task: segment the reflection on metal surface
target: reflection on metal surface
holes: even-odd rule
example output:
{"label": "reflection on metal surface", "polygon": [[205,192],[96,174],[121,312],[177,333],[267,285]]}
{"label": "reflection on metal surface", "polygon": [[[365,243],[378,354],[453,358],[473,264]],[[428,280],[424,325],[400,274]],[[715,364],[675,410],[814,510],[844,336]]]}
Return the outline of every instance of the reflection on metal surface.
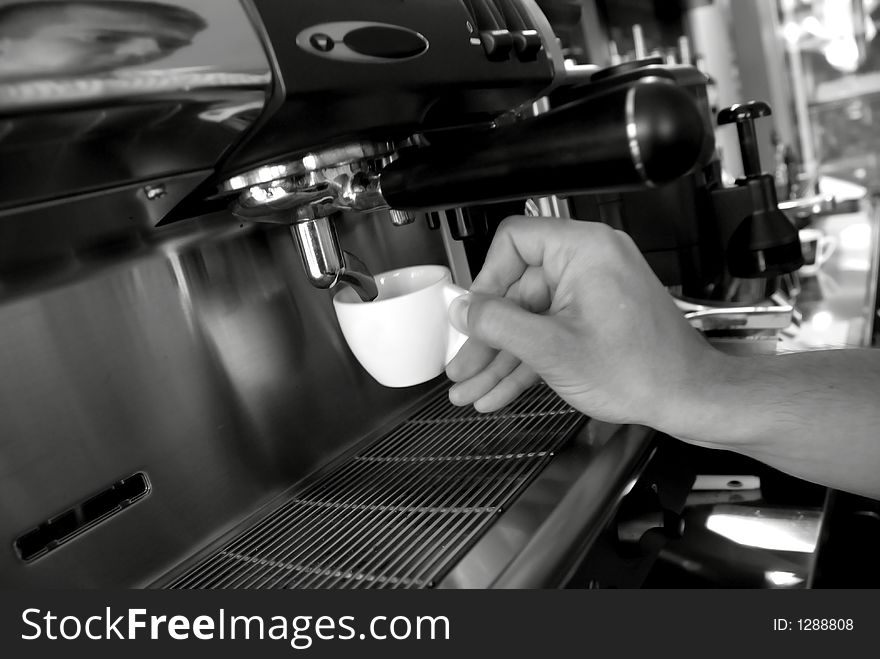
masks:
{"label": "reflection on metal surface", "polygon": [[[242,88],[267,86],[271,80],[269,74],[244,74],[202,71],[165,71],[122,73],[111,79],[81,78],[74,81],[38,81],[22,83],[0,84],[0,109],[30,108],[88,101],[118,99],[183,91],[194,88]],[[211,114],[203,113],[203,118],[210,120],[219,113],[232,118],[236,114],[228,109],[212,110]],[[244,107],[248,110],[257,107],[262,107],[262,103],[249,103]]]}
{"label": "reflection on metal surface", "polygon": [[675,298],[675,303],[693,327],[702,331],[713,330],[749,330],[784,329],[790,324],[793,306],[773,304],[746,306],[729,305],[723,306],[708,306],[679,298]]}
{"label": "reflection on metal surface", "polygon": [[358,164],[363,161],[378,160],[393,152],[400,146],[389,142],[355,142],[310,153],[298,159],[281,161],[261,166],[231,177],[221,185],[221,193],[237,192],[251,187],[285,178],[298,178],[310,175],[316,171],[344,165]]}
{"label": "reflection on metal surface", "polygon": [[[41,2],[5,2],[0,7],[0,109],[49,106],[217,87],[265,87],[270,81],[268,63],[239,3],[229,0],[209,3],[192,0],[156,2],[122,0],[114,3],[89,1],[57,2],[48,0]],[[236,61],[217,61],[218,42],[225,38],[228,46],[235,46]]]}
{"label": "reflection on metal surface", "polygon": [[[232,211],[243,219],[260,222],[291,224],[291,233],[299,249],[307,277],[314,286],[324,289],[332,288],[341,282],[351,285],[363,301],[375,300],[377,290],[372,274],[360,258],[343,250],[336,236],[331,217],[348,210],[371,211],[388,209],[379,185],[379,170],[396,158],[395,145],[391,143],[356,142],[309,153],[297,159],[260,166],[227,179],[219,188],[220,193],[238,193]],[[392,210],[388,215],[394,226],[404,226],[414,221],[415,214]]]}
{"label": "reflection on metal surface", "polygon": [[768,571],[764,573],[768,583],[771,587],[780,588],[799,586],[804,583],[804,578],[790,571]]}
{"label": "reflection on metal surface", "polygon": [[440,584],[441,588],[548,588],[566,585],[586,551],[603,532],[633,479],[642,469],[652,453],[653,430],[638,426],[618,426],[591,420],[554,459]]}
{"label": "reflection on metal surface", "polygon": [[830,214],[836,209],[837,201],[835,196],[826,194],[809,197],[783,201],[778,204],[779,209],[796,217],[799,213],[813,214]]}
{"label": "reflection on metal surface", "polygon": [[[12,2],[0,0],[0,210],[141,182],[145,183],[169,175],[213,169],[218,160],[261,115],[272,83],[270,64],[254,26],[239,0],[169,0],[158,2],[121,0],[117,2],[71,1]],[[106,210],[100,222],[111,221]],[[114,219],[125,224],[125,215]]]}
{"label": "reflection on metal surface", "polygon": [[239,192],[234,206],[236,214],[246,218],[265,221],[289,221],[313,219],[344,210],[370,211],[389,208],[380,190],[379,173],[382,167],[396,158],[395,146],[389,143],[370,144],[358,143],[314,153],[310,153],[298,160],[265,165],[232,177],[220,186],[221,193]]}
{"label": "reflection on metal surface", "polygon": [[741,545],[779,551],[786,551],[812,554],[815,550],[818,540],[821,512],[813,511],[796,511],[767,508],[749,508],[733,506],[716,506],[706,521],[706,527],[711,531]]}
{"label": "reflection on metal surface", "polygon": [[341,249],[332,220],[328,217],[292,224],[290,231],[297,245],[309,282],[317,288],[330,289],[340,282],[350,284],[362,301],[372,301],[378,296],[378,290],[372,274],[364,263],[357,257]]}
{"label": "reflection on metal surface", "polygon": [[339,278],[339,282],[347,284],[353,288],[362,301],[367,302],[375,300],[378,295],[378,288],[374,278],[367,266],[361,259],[347,251],[343,252],[345,263]]}
{"label": "reflection on metal surface", "polygon": [[140,2],[122,1],[113,3],[83,1],[47,2],[12,2],[0,7],[0,37],[3,41],[3,57],[0,61],[0,80],[65,78],[107,71],[152,62],[191,44],[195,35],[206,28],[207,24],[198,14],[186,9],[156,2]]}
{"label": "reflection on metal surface", "polygon": [[812,218],[810,228],[818,234],[836,242],[838,246],[811,276],[801,278],[801,291],[797,298],[796,307],[807,320],[786,336],[782,347],[788,351],[835,347],[862,347],[871,345],[875,320],[874,314],[880,259],[880,211],[871,199],[863,201],[861,212],[817,217]]}
{"label": "reflection on metal surface", "polygon": [[833,315],[830,311],[822,310],[823,311],[818,311],[809,319],[813,330],[819,333],[827,332],[834,324],[835,320]]}
{"label": "reflection on metal surface", "polygon": [[[129,587],[149,583],[222,532],[240,522],[291,484],[396,416],[426,390],[388,390],[375,383],[352,358],[338,330],[329,296],[306,283],[287,227],[244,227],[228,214],[203,218],[148,233],[154,204],[171,204],[181,191],[173,181],[166,197],[149,203],[137,187],[3,217],[0,223],[0,436],[0,535],[10,547],[13,539],[127,472],[147,471],[155,490],[138,504],[25,568],[12,551],[0,553],[0,584],[6,587]],[[354,248],[369,253],[372,264],[383,269],[443,261],[442,245],[423,225],[393,228],[385,216],[339,222],[340,237]],[[137,222],[119,222],[131,213]]]}

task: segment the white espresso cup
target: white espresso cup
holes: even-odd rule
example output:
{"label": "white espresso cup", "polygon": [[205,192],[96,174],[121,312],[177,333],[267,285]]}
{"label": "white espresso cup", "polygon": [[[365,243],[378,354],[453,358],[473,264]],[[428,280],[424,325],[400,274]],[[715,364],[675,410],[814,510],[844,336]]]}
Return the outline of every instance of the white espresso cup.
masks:
{"label": "white espresso cup", "polygon": [[334,296],[333,303],[341,330],[353,354],[368,373],[381,384],[388,387],[406,387],[425,382],[441,374],[468,338],[450,325],[448,310],[452,300],[468,292],[454,284],[448,267],[434,265],[420,265],[385,272],[375,276],[379,294],[373,302],[362,302],[353,289],[345,288]]}
{"label": "white espresso cup", "polygon": [[805,263],[799,270],[799,274],[807,276],[816,275],[825,262],[831,257],[837,246],[837,241],[835,237],[827,235],[818,229],[806,228],[798,231]]}

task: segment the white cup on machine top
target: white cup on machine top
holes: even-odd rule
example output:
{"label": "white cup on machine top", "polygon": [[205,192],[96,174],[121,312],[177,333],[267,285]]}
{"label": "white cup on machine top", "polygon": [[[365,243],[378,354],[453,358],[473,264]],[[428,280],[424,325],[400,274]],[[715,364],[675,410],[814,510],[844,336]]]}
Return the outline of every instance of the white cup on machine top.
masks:
{"label": "white cup on machine top", "polygon": [[373,302],[363,302],[351,288],[343,289],[334,296],[333,302],[341,330],[353,354],[368,373],[381,384],[388,387],[408,387],[425,382],[441,374],[468,338],[450,325],[448,310],[452,300],[468,292],[454,284],[448,267],[434,265],[420,265],[385,272],[375,276],[379,296]]}
{"label": "white cup on machine top", "polygon": [[807,276],[815,275],[823,265],[833,254],[837,246],[837,241],[835,237],[827,235],[818,229],[806,228],[798,231],[805,263],[799,270],[799,274]]}

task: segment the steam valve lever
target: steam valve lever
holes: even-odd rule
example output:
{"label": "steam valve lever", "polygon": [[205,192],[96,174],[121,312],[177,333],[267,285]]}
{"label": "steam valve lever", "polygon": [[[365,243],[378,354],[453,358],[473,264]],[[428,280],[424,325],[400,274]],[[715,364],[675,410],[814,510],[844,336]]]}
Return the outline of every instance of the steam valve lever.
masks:
{"label": "steam valve lever", "polygon": [[754,101],[729,107],[718,113],[718,125],[735,124],[738,132],[745,176],[737,181],[735,188],[720,188],[713,193],[713,203],[722,235],[728,271],[733,277],[748,278],[765,278],[793,272],[804,264],[797,230],[785,214],[779,210],[774,178],[770,174],[762,172],[754,123],[755,119],[771,115],[771,107],[764,102]]}
{"label": "steam valve lever", "polygon": [[510,32],[503,24],[503,17],[498,13],[498,9],[488,0],[471,0],[471,4],[478,23],[479,37],[489,61],[503,61],[507,60],[514,45],[514,39]]}
{"label": "steam valve lever", "polygon": [[542,42],[538,31],[529,27],[523,18],[513,0],[498,0],[499,7],[503,14],[513,39],[513,45],[518,58],[522,61],[535,61],[542,47]]}

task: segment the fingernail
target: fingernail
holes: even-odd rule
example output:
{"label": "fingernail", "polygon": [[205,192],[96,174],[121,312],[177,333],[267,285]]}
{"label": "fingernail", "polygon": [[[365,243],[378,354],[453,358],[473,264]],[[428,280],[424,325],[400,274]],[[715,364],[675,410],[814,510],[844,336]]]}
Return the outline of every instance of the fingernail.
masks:
{"label": "fingernail", "polygon": [[465,294],[453,300],[449,308],[449,316],[452,326],[461,333],[467,334],[467,317],[471,298],[470,294]]}

